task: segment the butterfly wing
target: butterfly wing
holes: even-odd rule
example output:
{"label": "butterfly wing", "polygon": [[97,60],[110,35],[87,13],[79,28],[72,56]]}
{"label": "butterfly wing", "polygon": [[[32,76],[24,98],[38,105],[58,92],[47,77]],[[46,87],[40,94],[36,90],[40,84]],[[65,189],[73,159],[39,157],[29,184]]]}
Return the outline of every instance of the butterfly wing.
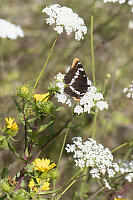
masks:
{"label": "butterfly wing", "polygon": [[77,59],[74,59],[72,66],[68,72],[65,76],[64,81],[66,85],[67,83],[67,87],[64,90],[65,93],[69,95],[78,99],[80,99],[86,92],[88,87],[87,82],[87,77],[85,73],[84,69],[79,60],[79,59],[75,58]]}

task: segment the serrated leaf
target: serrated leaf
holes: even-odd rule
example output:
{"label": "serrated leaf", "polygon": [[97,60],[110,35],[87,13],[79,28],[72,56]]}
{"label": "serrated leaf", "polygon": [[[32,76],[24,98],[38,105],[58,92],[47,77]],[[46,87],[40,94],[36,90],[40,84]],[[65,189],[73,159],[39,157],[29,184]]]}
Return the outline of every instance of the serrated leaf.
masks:
{"label": "serrated leaf", "polygon": [[9,169],[6,167],[2,170],[1,174],[1,178],[5,178],[8,177],[9,173]]}
{"label": "serrated leaf", "polygon": [[38,131],[38,132],[42,132],[43,131],[50,125],[55,121],[51,121],[47,124],[43,125],[41,125],[39,130]]}
{"label": "serrated leaf", "polygon": [[22,110],[19,104],[15,98],[13,97],[14,102],[16,106],[19,113],[22,113]]}

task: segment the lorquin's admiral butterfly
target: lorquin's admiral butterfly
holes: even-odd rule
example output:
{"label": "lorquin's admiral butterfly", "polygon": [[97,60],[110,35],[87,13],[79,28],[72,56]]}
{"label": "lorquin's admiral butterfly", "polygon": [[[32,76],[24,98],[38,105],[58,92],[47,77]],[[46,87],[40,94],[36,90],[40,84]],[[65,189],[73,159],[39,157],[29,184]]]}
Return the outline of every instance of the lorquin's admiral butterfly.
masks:
{"label": "lorquin's admiral butterfly", "polygon": [[71,65],[70,69],[66,75],[65,74],[64,81],[66,85],[67,85],[64,90],[65,93],[72,97],[75,101],[79,101],[85,94],[86,93],[88,88],[90,85],[87,84],[87,77],[83,67],[81,63],[78,58],[76,58],[73,60],[72,67]]}

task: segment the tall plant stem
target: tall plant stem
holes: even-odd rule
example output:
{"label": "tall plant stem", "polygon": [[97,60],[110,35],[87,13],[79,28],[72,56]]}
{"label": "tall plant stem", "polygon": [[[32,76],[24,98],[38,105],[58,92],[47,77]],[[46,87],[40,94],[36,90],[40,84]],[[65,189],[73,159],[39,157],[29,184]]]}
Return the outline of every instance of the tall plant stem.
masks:
{"label": "tall plant stem", "polygon": [[55,200],[59,199],[63,196],[61,195],[64,195],[65,192],[76,182],[79,177],[80,179],[80,174],[82,173],[83,169],[81,169],[67,182],[69,183],[65,184],[65,188],[56,198],[55,196]]}
{"label": "tall plant stem", "polygon": [[67,136],[70,128],[70,124],[69,124],[66,132],[64,138],[61,150],[59,157],[57,166],[57,170],[58,170],[61,159],[64,148]]}
{"label": "tall plant stem", "polygon": [[95,63],[94,52],[93,39],[93,24],[94,18],[92,14],[91,16],[91,51],[92,65],[92,74],[94,87],[96,85],[95,76]]}
{"label": "tall plant stem", "polygon": [[130,143],[127,142],[123,144],[122,144],[111,151],[112,153],[127,145]]}
{"label": "tall plant stem", "polygon": [[72,181],[70,185],[68,185],[68,186],[58,197],[54,200],[59,200],[64,193],[78,180],[76,179]]}
{"label": "tall plant stem", "polygon": [[95,114],[93,121],[92,128],[92,139],[95,139],[96,129],[96,123],[98,114],[98,110]]}
{"label": "tall plant stem", "polygon": [[[59,157],[56,170],[58,171],[59,166],[63,152],[66,140],[70,127],[70,123],[69,122],[67,130],[65,134],[62,146]],[[55,188],[56,180],[54,180],[53,187],[53,191]],[[54,195],[53,198],[51,199],[54,199]]]}
{"label": "tall plant stem", "polygon": [[58,37],[57,36],[53,43],[47,58],[41,71],[37,79],[33,88],[33,91],[35,89],[38,83],[38,82],[40,79],[47,64],[52,53],[54,47],[56,43]]}
{"label": "tall plant stem", "polygon": [[104,187],[106,186],[104,186],[100,188],[87,200],[93,200],[97,195],[99,193],[106,188]]}
{"label": "tall plant stem", "polygon": [[84,195],[85,191],[84,193],[87,179],[88,175],[87,177],[86,174],[88,170],[87,166],[84,170],[84,175],[83,179],[81,183],[80,194],[80,199],[83,199]]}

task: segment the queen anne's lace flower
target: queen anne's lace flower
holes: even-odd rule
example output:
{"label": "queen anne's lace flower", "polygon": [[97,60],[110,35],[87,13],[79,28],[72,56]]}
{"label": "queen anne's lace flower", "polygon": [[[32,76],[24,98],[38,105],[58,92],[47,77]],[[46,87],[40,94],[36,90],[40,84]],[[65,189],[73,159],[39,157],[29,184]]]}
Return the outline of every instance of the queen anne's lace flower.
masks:
{"label": "queen anne's lace flower", "polygon": [[104,3],[111,2],[115,3],[118,2],[120,4],[122,4],[126,2],[126,0],[103,0]]}
{"label": "queen anne's lace flower", "polygon": [[[84,112],[88,112],[90,115],[92,108],[96,108],[96,112],[97,110],[101,110],[108,109],[108,104],[105,100],[104,102],[104,98],[102,94],[103,93],[98,92],[97,88],[93,86],[90,80],[88,80],[88,85],[90,85],[90,86],[84,96],[79,100],[74,108],[74,113],[77,113],[79,115],[83,113]],[[69,104],[67,105],[71,106],[73,105],[75,101],[68,95],[65,93],[64,92],[65,85],[64,80],[64,74],[58,73],[55,78],[56,80],[56,85],[59,89],[60,90],[56,93],[55,97],[57,97],[58,101],[59,102]]]}
{"label": "queen anne's lace flower", "polygon": [[133,20],[130,20],[128,25],[129,29],[133,29]]}
{"label": "queen anne's lace flower", "polygon": [[0,19],[0,37],[3,38],[8,38],[13,40],[18,38],[16,37],[24,37],[24,33],[20,26],[18,26],[7,21],[3,19]]}
{"label": "queen anne's lace flower", "polygon": [[64,6],[64,7],[59,6],[61,5],[55,4],[45,8],[41,11],[46,14],[50,17],[46,19],[46,23],[50,25],[55,24],[55,26],[54,30],[59,34],[63,33],[64,28],[65,29],[67,34],[68,35],[73,32],[75,33],[75,39],[79,41],[79,40],[84,38],[84,36],[87,32],[87,28],[84,23],[84,20],[77,15],[79,14],[74,13],[72,9]]}
{"label": "queen anne's lace flower", "polygon": [[103,182],[108,189],[112,189],[111,188],[105,178],[109,178],[114,177],[115,173],[119,171],[119,166],[115,163],[113,163],[113,156],[108,148],[104,148],[101,144],[97,144],[97,142],[91,138],[88,138],[88,140],[84,142],[83,142],[81,137],[77,137],[73,138],[73,144],[67,144],[66,148],[65,148],[68,153],[72,152],[73,153],[74,153],[73,157],[77,167],[78,165],[80,168],[89,167],[90,167],[90,174],[91,174],[93,178],[97,178],[99,179],[103,177],[104,176]]}
{"label": "queen anne's lace flower", "polygon": [[123,163],[122,164],[121,166],[121,161],[119,161],[120,163],[120,172],[123,174],[127,173],[125,177],[126,180],[128,180],[128,182],[132,182],[133,180],[133,160],[132,160],[129,162],[127,161]]}
{"label": "queen anne's lace flower", "polygon": [[[117,3],[122,4],[127,3],[130,7],[131,5],[131,12],[133,12],[133,6],[132,8],[133,4],[133,0],[103,0],[104,3]],[[130,27],[131,23],[129,21],[129,28],[133,29]]]}
{"label": "queen anne's lace flower", "polygon": [[[133,80],[130,85],[129,84],[128,88],[124,88],[123,91],[127,98],[129,98],[133,100]],[[133,102],[133,101],[132,100],[132,102]]]}

